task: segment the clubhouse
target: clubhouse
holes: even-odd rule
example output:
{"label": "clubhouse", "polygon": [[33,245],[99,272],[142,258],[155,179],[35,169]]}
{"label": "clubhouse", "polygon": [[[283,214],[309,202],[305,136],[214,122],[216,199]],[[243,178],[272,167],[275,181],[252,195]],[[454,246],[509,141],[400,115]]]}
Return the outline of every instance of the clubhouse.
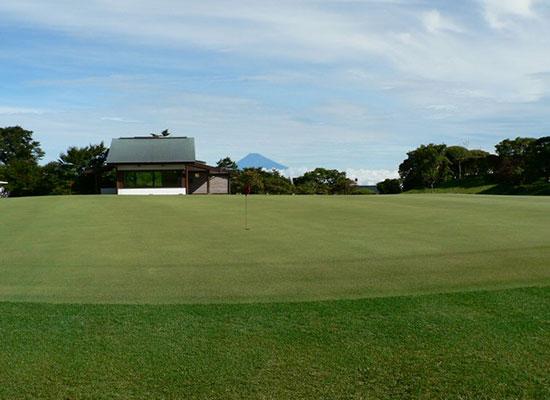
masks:
{"label": "clubhouse", "polygon": [[116,170],[116,187],[113,192],[120,195],[145,195],[152,194],[156,195],[211,194],[229,194],[230,185],[229,174],[226,170],[208,165],[202,161],[196,160],[194,138],[186,137],[164,137],[133,137],[113,139],[107,157],[107,165]]}

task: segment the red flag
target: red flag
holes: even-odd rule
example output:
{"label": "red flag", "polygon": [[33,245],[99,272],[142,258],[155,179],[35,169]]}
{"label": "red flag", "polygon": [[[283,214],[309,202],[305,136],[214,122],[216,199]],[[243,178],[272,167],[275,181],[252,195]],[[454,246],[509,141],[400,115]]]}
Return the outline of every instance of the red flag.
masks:
{"label": "red flag", "polygon": [[251,192],[251,185],[246,185],[244,189],[244,193],[245,195],[249,195]]}

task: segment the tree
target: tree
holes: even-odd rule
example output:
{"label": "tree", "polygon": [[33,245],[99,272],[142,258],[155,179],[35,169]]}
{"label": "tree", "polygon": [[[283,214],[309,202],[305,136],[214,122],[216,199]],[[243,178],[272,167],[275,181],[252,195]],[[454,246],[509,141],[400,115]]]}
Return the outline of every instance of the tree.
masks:
{"label": "tree", "polygon": [[230,176],[231,186],[230,184],[231,193],[235,194],[236,193],[242,193],[243,189],[239,178],[241,173],[236,162],[229,157],[225,157],[225,158],[218,160],[217,164],[216,164],[218,168],[222,168],[230,172]]}
{"label": "tree", "polygon": [[13,160],[19,160],[32,161],[36,162],[44,156],[44,153],[40,146],[40,143],[32,138],[32,132],[24,129],[18,126],[12,127],[0,128],[0,164],[7,164]]}
{"label": "tree", "polygon": [[32,132],[24,129],[18,126],[13,127],[0,128],[0,172],[2,179],[8,181],[8,189],[12,196],[23,196],[36,194],[38,185],[40,181],[40,168],[37,161],[44,156],[40,143],[32,138]]}
{"label": "tree", "polygon": [[466,176],[487,177],[493,174],[495,170],[497,162],[498,157],[483,150],[475,149],[469,151],[468,157],[464,160],[463,165],[463,174]]}
{"label": "tree", "polygon": [[291,180],[285,176],[281,175],[279,171],[275,169],[271,171],[262,171],[261,174],[263,180],[264,186],[264,192],[267,194],[293,194],[294,190]]}
{"label": "tree", "polygon": [[383,181],[376,184],[377,189],[380,194],[397,194],[402,192],[402,190],[401,183],[399,179],[386,179]]}
{"label": "tree", "polygon": [[536,140],[535,138],[518,137],[515,139],[506,139],[502,141],[495,146],[499,160],[497,172],[497,177],[502,183],[515,184],[520,184],[525,182],[527,176],[526,172],[528,168],[528,156],[532,146]]}
{"label": "tree", "polygon": [[466,159],[470,156],[469,150],[464,147],[460,146],[448,146],[446,150],[445,154],[449,161],[451,169],[453,173],[455,179],[461,180],[463,176],[462,171],[463,164]]}
{"label": "tree", "polygon": [[232,185],[236,191],[236,193],[243,193],[246,188],[250,186],[251,194],[260,194],[264,193],[264,184],[262,176],[262,170],[259,168],[246,168],[239,175],[239,180]]}
{"label": "tree", "polygon": [[71,188],[78,193],[88,194],[91,193],[99,193],[99,188],[102,174],[104,170],[108,149],[104,146],[103,142],[97,145],[89,145],[81,148],[73,146],[68,149],[65,153],[60,154],[59,162],[65,174],[66,179],[72,183]]}
{"label": "tree", "polygon": [[407,159],[403,161],[399,167],[399,173],[403,183],[403,190],[409,190],[415,188],[421,188],[428,187],[433,189],[437,184],[443,182],[449,176],[450,170],[449,165],[451,164],[446,156],[446,145],[442,144],[440,145],[430,144],[428,145],[422,145],[416,149],[407,153]]}
{"label": "tree", "polygon": [[229,157],[224,157],[226,158],[220,159],[217,163],[217,167],[219,168],[223,168],[229,171],[233,172],[238,170],[239,169],[237,163],[234,161]]}
{"label": "tree", "polygon": [[546,182],[550,182],[550,136],[546,136],[538,139],[531,143],[529,150],[527,164],[528,162],[528,170],[530,179],[533,181],[543,177]]}
{"label": "tree", "polygon": [[334,194],[351,194],[355,186],[355,182],[348,178],[347,179],[346,173],[334,169],[332,170],[321,168],[316,168],[315,170],[307,172],[303,176],[293,179],[298,193]]}
{"label": "tree", "polygon": [[71,182],[68,180],[62,165],[57,161],[52,161],[41,167],[40,180],[38,184],[36,194],[43,195],[66,195],[71,193]]}
{"label": "tree", "polygon": [[40,183],[40,176],[41,171],[39,166],[34,160],[17,159],[13,159],[7,164],[2,166],[1,170],[2,180],[8,181],[7,189],[12,197],[27,196],[39,194],[37,189]]}

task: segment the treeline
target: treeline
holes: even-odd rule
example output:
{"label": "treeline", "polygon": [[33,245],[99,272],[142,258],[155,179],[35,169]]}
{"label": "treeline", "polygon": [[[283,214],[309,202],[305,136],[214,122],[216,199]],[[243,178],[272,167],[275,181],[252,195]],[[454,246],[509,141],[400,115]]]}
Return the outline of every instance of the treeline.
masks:
{"label": "treeline", "polygon": [[104,168],[108,149],[102,143],[83,147],[69,147],[65,153],[60,154],[58,160],[50,162],[44,165],[39,165],[39,160],[45,155],[39,142],[33,139],[32,132],[17,126],[13,127],[0,128],[0,180],[8,181],[8,190],[12,196],[54,195],[69,194],[86,194],[99,193],[101,185],[114,186],[114,175],[110,172],[106,172]]}
{"label": "treeline", "polygon": [[[474,180],[478,184],[500,184],[509,187],[550,183],[550,136],[538,138],[521,137],[503,140],[495,146],[495,155],[483,150],[440,144],[423,145],[407,153],[407,157],[399,166],[400,179],[387,179],[376,186],[381,194],[394,193],[416,189],[432,189]],[[0,180],[8,182],[8,190],[12,196],[79,194],[99,193],[101,187],[115,187],[115,174],[104,167],[108,151],[103,143],[81,147],[70,147],[55,160],[44,165],[38,164],[44,155],[40,143],[32,138],[32,131],[17,126],[0,128]],[[333,169],[317,168],[293,179],[285,177],[278,170],[269,171],[253,168],[239,170],[236,163],[229,158],[223,158],[217,165],[230,171],[232,193],[243,193],[248,186],[252,194],[372,194],[371,190],[358,187],[355,181],[347,177],[345,172]],[[170,134],[165,130],[162,135]]]}
{"label": "treeline", "polygon": [[388,179],[378,184],[378,190],[382,193],[394,193],[415,189],[436,188],[454,182],[458,183],[474,179],[478,182],[488,184],[496,183],[510,186],[550,182],[550,136],[538,138],[521,137],[503,140],[495,146],[495,155],[482,150],[476,149],[471,150],[461,146],[448,146],[444,144],[433,144],[423,145],[407,153],[407,157],[399,166],[400,179]]}
{"label": "treeline", "polygon": [[[0,180],[8,182],[8,190],[12,196],[62,195],[69,194],[99,194],[101,187],[115,187],[115,173],[107,169],[105,164],[108,150],[103,143],[81,147],[70,147],[55,160],[44,165],[38,163],[45,156],[40,143],[32,138],[32,132],[18,126],[14,127],[0,128]],[[356,182],[348,178],[345,172],[331,169],[318,168],[292,180],[282,175],[276,170],[249,169],[239,170],[235,162],[228,158],[218,161],[218,166],[230,170],[232,193],[242,193],[249,186],[252,194],[372,194],[370,190],[357,188]],[[166,130],[154,136],[166,136],[170,133]]]}
{"label": "treeline", "polygon": [[307,172],[301,176],[293,179],[283,176],[278,170],[267,171],[260,168],[247,168],[241,171],[234,161],[228,157],[218,161],[217,166],[230,171],[231,175],[231,191],[233,194],[245,192],[248,186],[251,194],[373,194],[373,192],[367,189],[358,188],[355,181],[347,177],[345,172],[332,169],[318,168]]}

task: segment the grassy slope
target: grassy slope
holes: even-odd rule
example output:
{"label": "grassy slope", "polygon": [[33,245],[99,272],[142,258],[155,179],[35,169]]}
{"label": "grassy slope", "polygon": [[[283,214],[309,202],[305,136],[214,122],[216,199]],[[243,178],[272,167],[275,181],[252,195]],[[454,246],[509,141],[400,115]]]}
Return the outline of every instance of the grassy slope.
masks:
{"label": "grassy slope", "polygon": [[548,284],[550,280],[550,201],[546,198],[443,195],[332,197],[324,196],[252,197],[249,203],[251,231],[243,230],[243,197],[237,197],[63,197],[8,199],[0,202],[0,248],[2,252],[0,267],[0,300],[103,303],[166,303],[288,301],[348,298]]}
{"label": "grassy slope", "polygon": [[[483,184],[485,185],[473,186],[459,186],[461,185],[451,186],[439,187],[432,189],[413,189],[403,193],[410,194],[445,194],[449,193],[456,194],[483,194],[488,191],[493,191],[499,186],[495,184]],[[502,193],[492,193],[495,194],[504,194]]]}
{"label": "grassy slope", "polygon": [[174,398],[230,399],[263,398],[290,399],[384,398],[483,399],[550,399],[550,288],[524,288],[487,292],[476,292],[390,298],[302,303],[210,305],[63,305],[23,303],[0,303],[0,398],[12,399],[35,398],[53,399]]}
{"label": "grassy slope", "polygon": [[436,188],[432,189],[416,189],[407,191],[408,194],[427,193],[437,193],[474,194],[505,195],[550,195],[550,183],[541,182],[516,186],[503,184],[488,183],[481,179],[475,178],[473,179],[465,179],[461,181],[455,181],[447,182]]}

